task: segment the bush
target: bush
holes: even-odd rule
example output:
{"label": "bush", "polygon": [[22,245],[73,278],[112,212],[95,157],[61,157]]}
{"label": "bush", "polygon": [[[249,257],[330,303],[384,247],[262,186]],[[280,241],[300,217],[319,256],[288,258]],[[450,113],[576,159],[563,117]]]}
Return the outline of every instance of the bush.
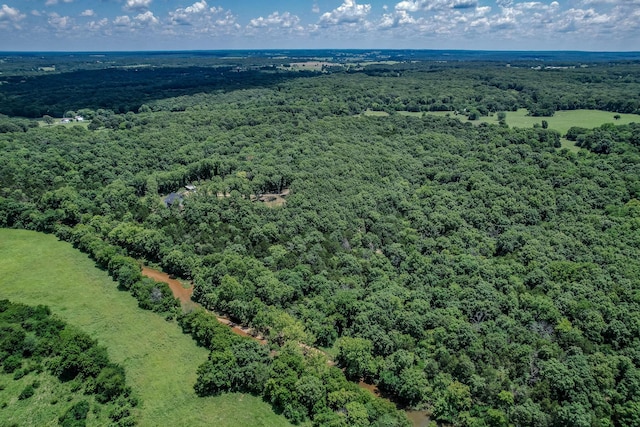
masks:
{"label": "bush", "polygon": [[95,382],[95,389],[97,396],[97,400],[102,403],[105,403],[114,399],[119,396],[124,394],[127,390],[125,379],[125,373],[123,368],[117,365],[111,365],[102,369]]}
{"label": "bush", "polygon": [[89,404],[85,399],[71,406],[59,419],[60,426],[67,427],[81,427],[86,425],[86,418],[89,411]]}
{"label": "bush", "polygon": [[30,384],[24,388],[18,397],[19,400],[23,400],[27,399],[31,397],[35,394],[35,388]]}
{"label": "bush", "polygon": [[19,356],[15,355],[11,355],[6,358],[3,363],[3,369],[5,373],[12,373],[18,369],[21,368],[22,364],[22,358]]}

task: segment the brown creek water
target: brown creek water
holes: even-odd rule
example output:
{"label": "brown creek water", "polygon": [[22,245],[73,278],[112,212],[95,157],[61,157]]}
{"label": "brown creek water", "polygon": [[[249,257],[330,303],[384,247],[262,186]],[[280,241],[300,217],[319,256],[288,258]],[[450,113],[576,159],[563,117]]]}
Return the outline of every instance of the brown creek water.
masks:
{"label": "brown creek water", "polygon": [[[159,282],[167,283],[174,295],[181,303],[183,309],[188,309],[198,307],[202,306],[190,299],[193,293],[193,283],[187,289],[182,282],[172,278],[166,273],[151,268],[143,265],[142,274]],[[262,336],[258,335],[250,328],[234,324],[230,319],[213,314],[220,323],[229,326],[233,333],[254,339],[263,344],[267,344],[267,341]],[[414,427],[427,427],[430,422],[429,412],[425,411],[418,411],[406,410],[405,412],[412,423]],[[377,397],[384,398],[381,394],[379,390],[375,385],[360,381],[358,385],[362,388],[368,390]],[[306,350],[310,349],[327,354],[318,349],[301,344]],[[327,363],[334,364],[334,362],[329,358]]]}
{"label": "brown creek water", "polygon": [[[191,300],[191,297],[193,293],[193,285],[187,288],[179,281],[170,277],[168,274],[145,266],[142,269],[142,274],[157,281],[165,283],[169,286],[175,297],[180,301],[183,308],[188,309],[197,307],[201,307],[201,305]],[[262,344],[266,344],[266,340],[259,335],[253,333],[252,329],[250,328],[234,324],[230,319],[223,317],[214,314],[219,322],[228,326],[229,326],[233,333],[254,339]]]}

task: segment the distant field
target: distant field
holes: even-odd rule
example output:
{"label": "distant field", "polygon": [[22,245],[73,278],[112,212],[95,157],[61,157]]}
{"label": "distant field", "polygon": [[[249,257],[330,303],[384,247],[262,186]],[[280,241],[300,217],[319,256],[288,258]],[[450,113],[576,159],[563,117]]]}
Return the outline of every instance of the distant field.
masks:
{"label": "distant field", "polygon": [[[621,124],[628,124],[633,122],[640,123],[640,115],[619,113],[596,110],[582,110],[558,111],[551,117],[536,117],[528,116],[528,110],[523,108],[513,112],[506,112],[506,123],[511,127],[532,127],[536,123],[541,125],[542,120],[547,120],[550,129],[558,130],[564,136],[570,127],[575,126],[589,128],[594,128],[606,123]],[[428,112],[425,114],[443,117],[448,115],[463,121],[468,121],[466,117],[462,115],[454,115],[453,112],[443,111],[441,112]],[[476,124],[485,122],[494,124],[498,123],[497,115],[483,116],[478,120],[470,122]],[[372,116],[388,116],[388,113],[381,111],[375,111],[367,110],[363,115]],[[423,112],[410,112],[402,111],[397,114],[408,116],[422,117]],[[620,119],[616,120],[613,117],[617,114],[621,115]]]}
{"label": "distant field", "polygon": [[86,120],[81,122],[74,121],[67,123],[63,123],[61,122],[61,118],[54,118],[55,121],[51,125],[47,124],[44,120],[40,119],[36,120],[39,126],[40,127],[59,126],[57,125],[66,126],[80,126],[86,128],[87,128],[90,122]]}
{"label": "distant field", "polygon": [[[506,123],[512,127],[531,127],[536,123],[541,124],[542,120],[547,120],[550,129],[558,130],[564,136],[570,127],[575,126],[589,128],[594,128],[606,123],[621,124],[628,124],[633,122],[640,123],[640,115],[618,113],[595,110],[582,110],[558,111],[551,117],[535,117],[527,116],[528,111],[520,108],[517,112],[506,112]],[[498,123],[497,115],[491,117],[482,117],[478,122]],[[621,116],[618,121],[613,118],[617,113]]]}
{"label": "distant field", "polygon": [[[542,120],[546,120],[550,129],[556,130],[563,135],[573,126],[588,128],[594,128],[606,123],[621,124],[640,123],[640,115],[619,113],[596,110],[582,110],[558,111],[551,117],[536,117],[528,116],[528,110],[523,108],[513,112],[506,112],[506,122],[508,126],[521,128],[532,127],[536,124],[541,124]],[[456,118],[464,122],[468,121],[465,115],[455,115],[451,112],[444,111],[442,112],[428,112],[425,114],[443,117],[448,116]],[[478,120],[470,122],[476,125],[483,123],[498,124],[497,114],[490,116],[483,116]],[[562,138],[562,146],[573,151],[580,150],[572,142]],[[388,116],[388,113],[381,111],[375,111],[367,110],[363,114],[367,116]],[[420,117],[425,113],[419,112],[411,112],[401,111],[397,114],[408,116]],[[620,114],[620,120],[613,119],[616,114]]]}
{"label": "distant field", "polygon": [[294,62],[290,63],[288,67],[282,66],[277,68],[290,71],[322,71],[323,67],[328,66],[326,67],[338,65],[333,63],[320,61],[307,61],[305,62]]}
{"label": "distant field", "polygon": [[[58,241],[55,236],[20,230],[0,229],[0,298],[33,305],[46,304],[63,320],[82,329],[108,348],[111,359],[125,367],[130,384],[143,402],[140,414],[140,426],[289,426],[285,418],[277,415],[260,399],[246,394],[232,394],[211,398],[198,398],[193,391],[197,367],[207,358],[208,352],[197,346],[191,338],[183,334],[175,322],[168,322],[156,314],[139,309],[135,300],[128,293],[117,290],[116,285],[105,272],[96,268],[90,259],[67,243]],[[38,402],[45,405],[49,402]]]}

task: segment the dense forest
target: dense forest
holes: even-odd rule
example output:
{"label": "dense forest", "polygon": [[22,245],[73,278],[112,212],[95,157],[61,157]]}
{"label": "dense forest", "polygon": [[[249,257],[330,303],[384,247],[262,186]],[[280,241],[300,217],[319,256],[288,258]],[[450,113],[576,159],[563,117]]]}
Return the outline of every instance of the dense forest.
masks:
{"label": "dense forest", "polygon": [[[241,390],[260,395],[294,422],[312,421],[316,425],[406,425],[406,421],[390,402],[375,398],[355,385],[360,379],[375,385],[399,407],[429,409],[434,420],[463,426],[631,426],[640,424],[640,124],[570,129],[566,136],[545,127],[522,128],[474,123],[472,116],[528,108],[531,115],[551,115],[557,110],[589,108],[631,114],[639,111],[640,64],[600,62],[572,68],[507,66],[502,62],[402,62],[317,71],[287,72],[260,58],[259,69],[198,65],[130,70],[79,70],[26,78],[0,86],[0,168],[0,225],[53,233],[87,252],[145,307],[174,318],[178,306],[164,287],[140,278],[140,263],[155,263],[171,274],[194,281],[194,299],[204,307],[255,329],[268,338],[269,347],[234,336],[201,311],[177,315],[181,326],[212,353],[200,369],[195,391],[202,395]],[[49,124],[24,118],[81,113],[89,123]],[[402,112],[452,111],[451,117],[395,114]],[[171,79],[189,68],[184,87]],[[575,142],[577,150],[561,148],[562,137]],[[363,116],[365,110],[386,111],[388,116]]]}

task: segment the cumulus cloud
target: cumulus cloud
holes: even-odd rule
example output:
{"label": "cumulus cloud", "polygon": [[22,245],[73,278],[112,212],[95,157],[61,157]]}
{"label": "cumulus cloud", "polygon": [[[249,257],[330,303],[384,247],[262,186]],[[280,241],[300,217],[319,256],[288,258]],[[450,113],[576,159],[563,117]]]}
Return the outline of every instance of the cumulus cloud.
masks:
{"label": "cumulus cloud", "polygon": [[139,14],[134,18],[138,23],[146,25],[158,24],[159,20],[154,15],[151,11],[146,11],[146,12]]}
{"label": "cumulus cloud", "polygon": [[[59,0],[46,0],[45,5],[46,6],[50,6],[55,5],[59,3]],[[65,3],[71,3],[75,0],[61,0]]]}
{"label": "cumulus cloud", "polygon": [[0,9],[0,28],[6,28],[12,25],[17,28],[19,28],[19,22],[24,19],[26,15],[20,12],[20,10],[11,7],[5,4],[4,3]]}
{"label": "cumulus cloud", "polygon": [[73,19],[68,16],[62,16],[55,12],[49,14],[48,21],[49,25],[50,25],[58,31],[62,31],[67,30],[73,27]]}
{"label": "cumulus cloud", "polygon": [[406,26],[415,25],[418,21],[411,15],[404,10],[399,10],[394,13],[388,14],[384,14],[381,19],[378,26],[382,29],[397,28],[401,26]]}
{"label": "cumulus cloud", "polygon": [[205,0],[201,0],[185,8],[179,8],[169,13],[169,19],[172,24],[177,25],[193,25],[194,21],[200,20],[200,15],[216,14],[222,10],[215,7],[209,9]]}
{"label": "cumulus cloud", "polygon": [[371,4],[363,4],[361,5],[357,4],[355,0],[344,0],[344,3],[333,11],[322,14],[319,20],[319,24],[322,26],[328,26],[346,24],[354,24],[364,21],[371,10]]}
{"label": "cumulus cloud", "polygon": [[125,15],[121,16],[117,16],[114,20],[113,22],[114,26],[119,27],[129,27],[131,23],[131,20],[129,16]]}
{"label": "cumulus cloud", "polygon": [[557,21],[556,30],[563,32],[578,32],[586,28],[590,28],[594,29],[605,24],[613,22],[612,16],[598,13],[593,9],[581,9],[573,8],[564,12]]}
{"label": "cumulus cloud", "polygon": [[237,22],[236,16],[220,7],[209,6],[205,0],[201,0],[196,2],[189,6],[184,8],[179,8],[169,12],[167,20],[168,26],[165,30],[165,34],[176,36],[185,36],[203,34],[230,34],[238,31],[241,27]]}
{"label": "cumulus cloud", "polygon": [[88,9],[81,12],[80,16],[87,17],[91,17],[96,16],[96,15],[95,11],[91,9]]}
{"label": "cumulus cloud", "polygon": [[207,4],[205,0],[202,0],[202,1],[194,3],[194,4],[184,9],[186,13],[200,13],[206,10],[207,8]]}
{"label": "cumulus cloud", "polygon": [[292,28],[299,27],[300,19],[297,15],[293,15],[289,12],[284,12],[283,14],[279,14],[279,12],[275,12],[271,14],[266,18],[260,17],[251,20],[248,27],[255,27],[253,28],[264,27],[269,27]]}
{"label": "cumulus cloud", "polygon": [[[395,9],[397,11],[415,12],[448,9],[463,9],[474,8],[478,6],[478,0],[417,0],[413,1],[409,0],[405,0],[396,4]],[[506,0],[498,0],[501,1],[508,1]]]}
{"label": "cumulus cloud", "polygon": [[126,2],[124,6],[123,7],[124,10],[129,11],[136,11],[143,12],[148,10],[151,4],[152,0],[126,0]]}
{"label": "cumulus cloud", "polygon": [[86,26],[86,28],[90,31],[98,31],[103,29],[107,27],[109,23],[109,22],[108,18],[104,18],[97,21],[90,21]]}
{"label": "cumulus cloud", "polygon": [[312,7],[312,12],[317,14],[320,13],[320,9],[317,3],[314,3]]}

